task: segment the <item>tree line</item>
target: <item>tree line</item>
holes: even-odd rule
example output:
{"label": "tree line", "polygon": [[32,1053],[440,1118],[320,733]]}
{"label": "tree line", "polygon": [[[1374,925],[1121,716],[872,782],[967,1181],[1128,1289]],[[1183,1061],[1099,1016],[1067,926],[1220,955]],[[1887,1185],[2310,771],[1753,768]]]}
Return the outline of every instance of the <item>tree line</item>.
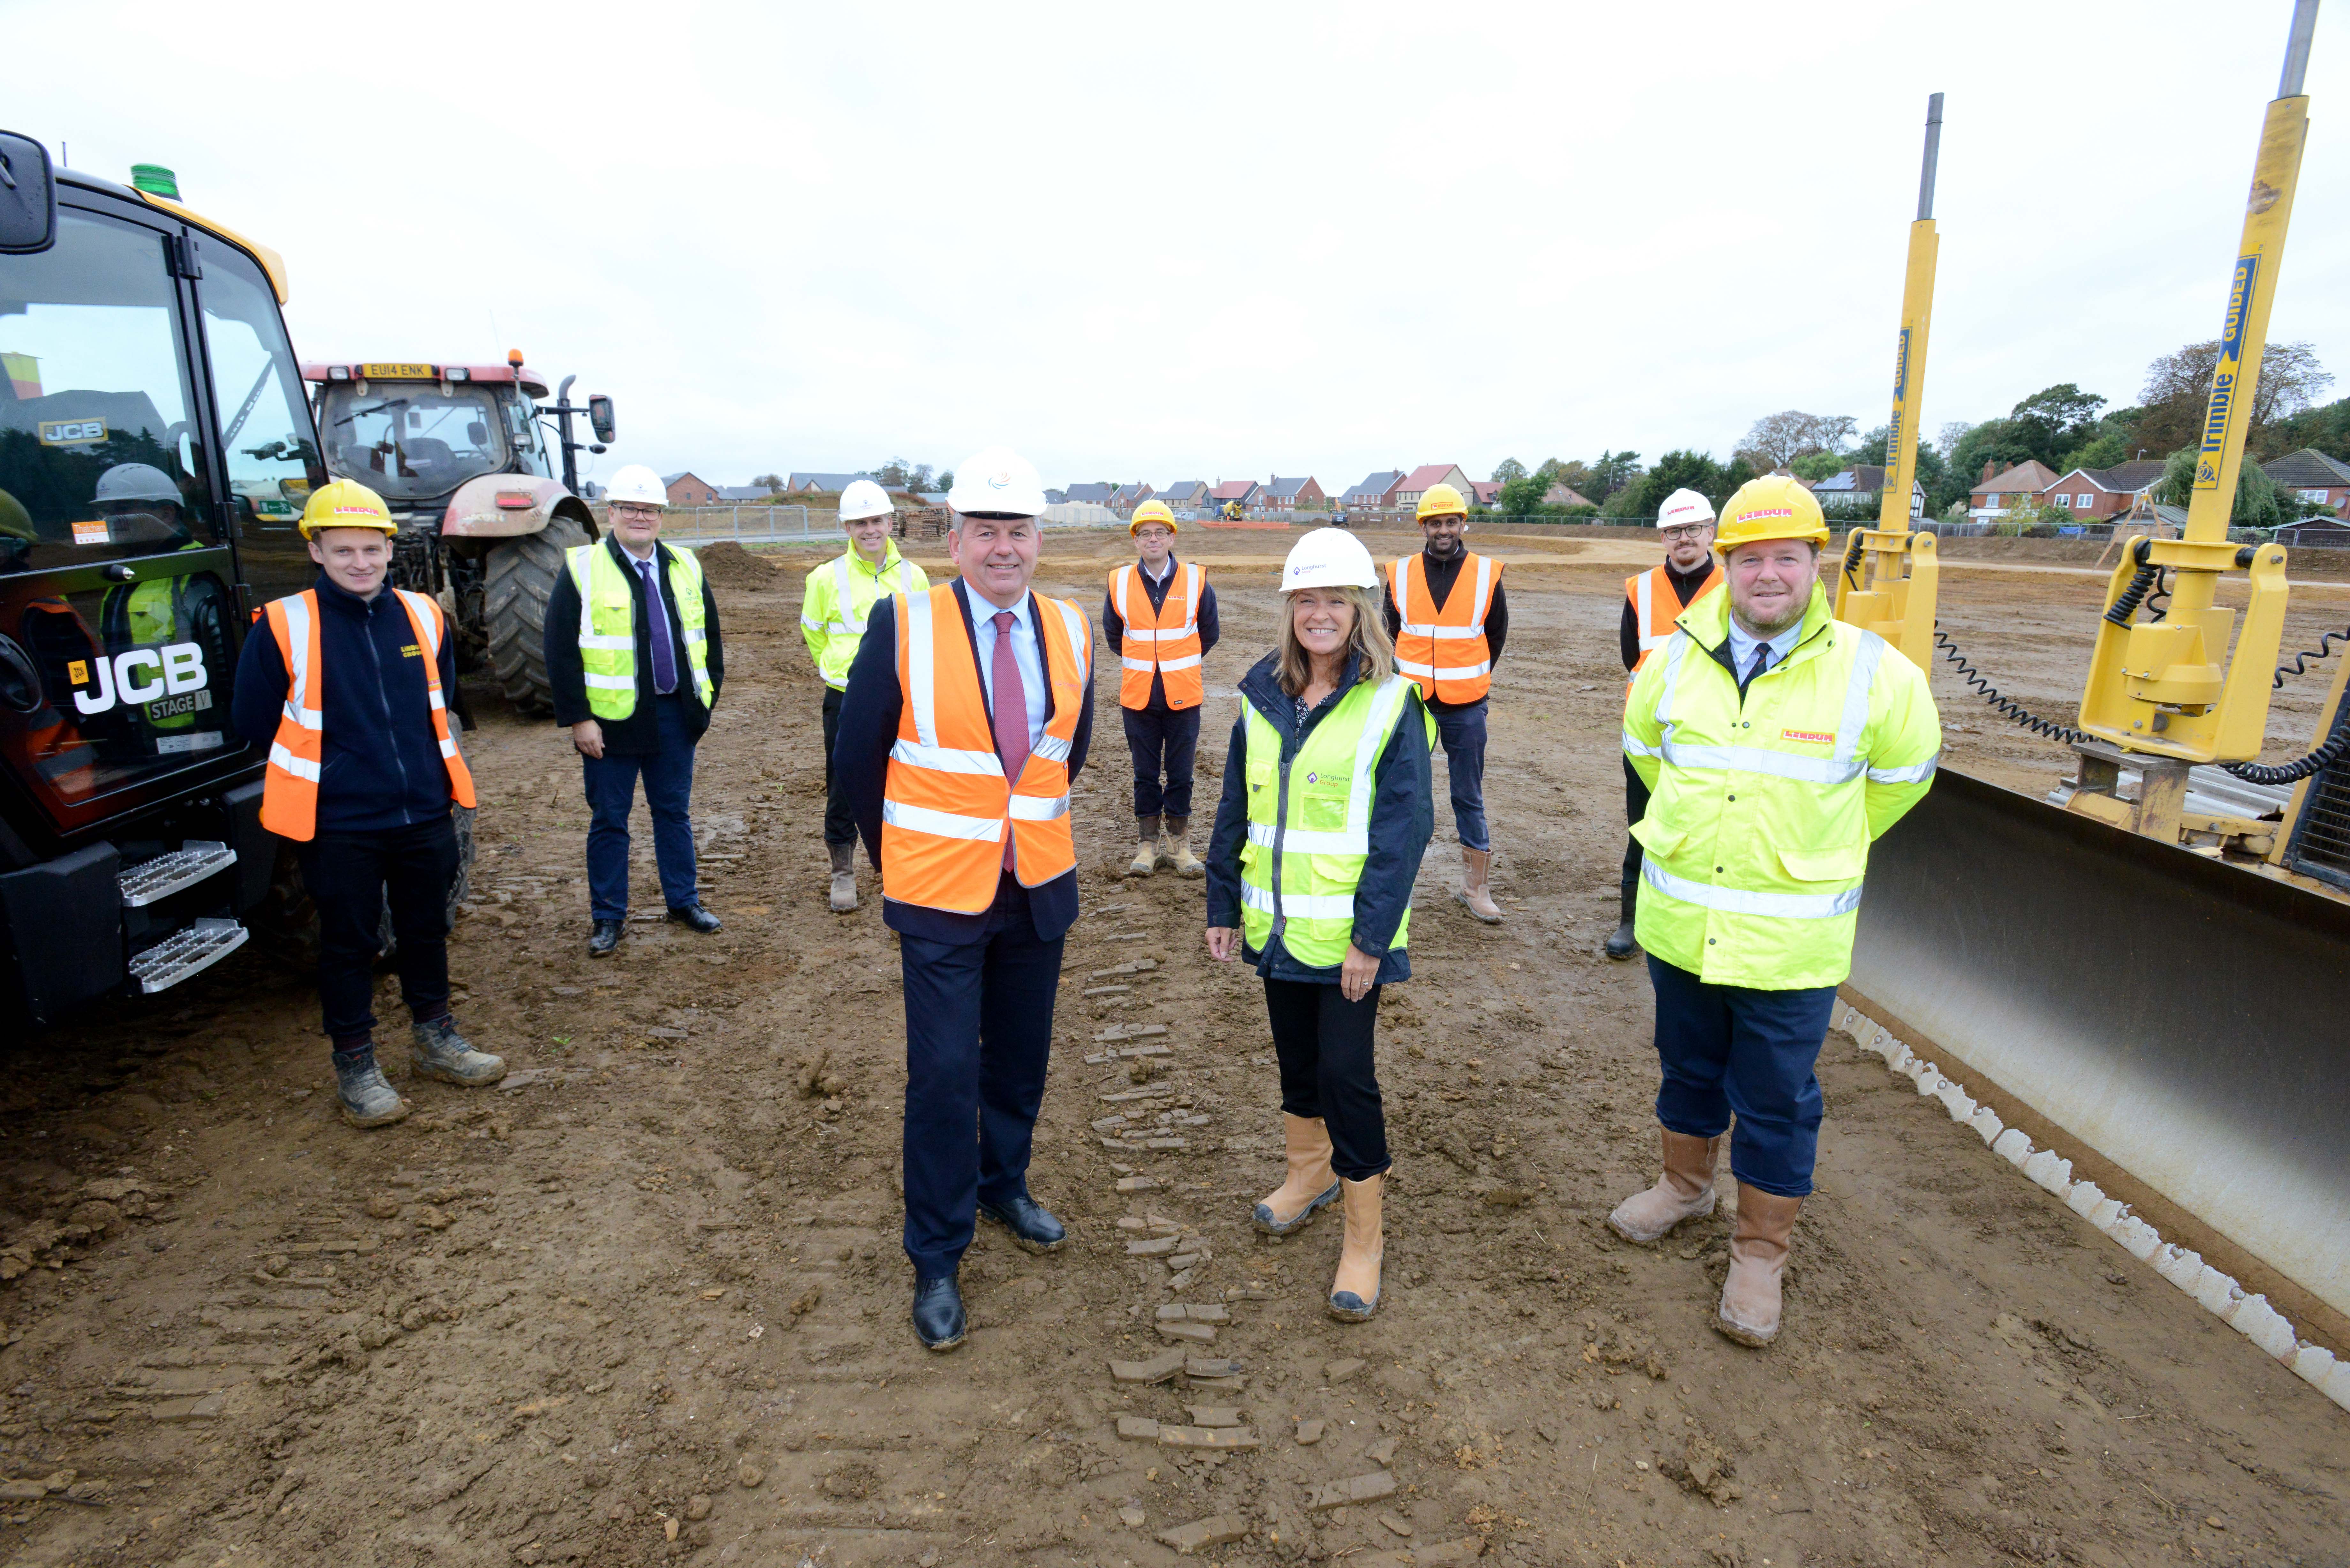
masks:
{"label": "tree line", "polygon": [[[2028,461],[2039,461],[2060,476],[2075,468],[2106,469],[2145,457],[2189,474],[2220,345],[2212,340],[2186,346],[2150,363],[2136,404],[2119,408],[2070,381],[2047,387],[2022,399],[2002,417],[1943,424],[1935,441],[1920,442],[1916,467],[1931,516],[1962,511],[1987,462],[1995,473]],[[1725,463],[1694,449],[1669,452],[1648,467],[1638,452],[1604,451],[1596,461],[1549,459],[1533,470],[1513,458],[1503,461],[1491,476],[1502,484],[1496,510],[1513,515],[1653,516],[1671,492],[1687,486],[1717,504],[1750,478],[1783,469],[1814,483],[1851,466],[1886,463],[1890,431],[1883,425],[1861,434],[1856,419],[1787,410],[1758,419]],[[2272,525],[2310,509],[2267,480],[2255,465],[2305,447],[2350,462],[2350,399],[2317,403],[2333,380],[2307,341],[2268,346],[2255,394],[2236,514],[2240,526]],[[1544,499],[1562,483],[1593,504],[1562,505]],[[2156,495],[2171,503],[2172,473]]]}

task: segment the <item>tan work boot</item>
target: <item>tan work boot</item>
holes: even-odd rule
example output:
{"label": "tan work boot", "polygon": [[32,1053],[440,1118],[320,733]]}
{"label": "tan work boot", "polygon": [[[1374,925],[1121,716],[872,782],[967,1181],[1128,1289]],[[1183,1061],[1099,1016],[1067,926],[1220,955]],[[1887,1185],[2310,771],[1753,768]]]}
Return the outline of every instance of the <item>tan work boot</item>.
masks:
{"label": "tan work boot", "polygon": [[1205,865],[1194,857],[1188,844],[1189,817],[1166,816],[1162,820],[1162,830],[1159,840],[1159,859],[1182,876],[1192,878],[1204,877]]}
{"label": "tan work boot", "polygon": [[1492,851],[1472,850],[1464,846],[1461,852],[1464,867],[1464,886],[1455,895],[1476,920],[1488,925],[1501,924],[1504,917],[1491,896],[1488,884]]}
{"label": "tan work boot", "polygon": [[1731,1264],[1714,1322],[1718,1331],[1738,1343],[1760,1348],[1778,1337],[1782,1322],[1782,1275],[1789,1250],[1789,1238],[1803,1200],[1768,1193],[1741,1182],[1734,1234],[1731,1245]]}
{"label": "tan work boot", "polygon": [[1626,1199],[1608,1216],[1607,1224],[1625,1240],[1643,1244],[1654,1243],[1684,1220],[1712,1213],[1717,1204],[1714,1175],[1721,1137],[1701,1138],[1660,1127],[1662,1145],[1662,1174],[1655,1185]]}
{"label": "tan work boot", "polygon": [[1159,837],[1160,818],[1157,816],[1139,816],[1138,821],[1139,847],[1125,874],[1128,876],[1149,876],[1156,869],[1159,859]]}
{"label": "tan work boot", "polygon": [[829,909],[836,913],[852,912],[859,906],[854,869],[855,845],[827,846],[830,854],[831,868],[829,893]]}
{"label": "tan work boot", "polygon": [[1315,1211],[1339,1195],[1339,1184],[1331,1168],[1332,1144],[1324,1119],[1300,1117],[1283,1113],[1288,1171],[1284,1184],[1254,1207],[1253,1219],[1257,1229],[1270,1235],[1285,1236],[1302,1228]]}
{"label": "tan work boot", "polygon": [[1382,1203],[1385,1174],[1359,1181],[1343,1179],[1345,1228],[1342,1250],[1326,1309],[1333,1317],[1350,1322],[1366,1321],[1375,1314],[1380,1302],[1383,1251]]}

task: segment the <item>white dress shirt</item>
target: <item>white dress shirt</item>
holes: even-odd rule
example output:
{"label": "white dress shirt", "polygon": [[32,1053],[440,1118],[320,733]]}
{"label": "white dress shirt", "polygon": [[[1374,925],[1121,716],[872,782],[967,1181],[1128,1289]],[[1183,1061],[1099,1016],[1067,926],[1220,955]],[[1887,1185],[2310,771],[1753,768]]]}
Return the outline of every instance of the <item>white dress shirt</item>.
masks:
{"label": "white dress shirt", "polygon": [[[1742,683],[1749,679],[1756,650],[1764,641],[1742,629],[1733,614],[1729,618],[1729,635],[1736,679]],[[1792,652],[1799,640],[1803,628],[1800,620],[1784,631],[1768,639],[1771,655],[1765,672],[1779,668]]]}
{"label": "white dress shirt", "polygon": [[[1014,658],[1023,682],[1026,706],[1026,720],[1031,749],[1042,739],[1046,721],[1047,686],[1042,654],[1032,617],[1035,600],[1032,593],[1015,610],[1011,634]],[[959,585],[972,614],[979,673],[993,713],[994,709],[993,657],[997,630],[993,618],[999,608],[966,586]]]}

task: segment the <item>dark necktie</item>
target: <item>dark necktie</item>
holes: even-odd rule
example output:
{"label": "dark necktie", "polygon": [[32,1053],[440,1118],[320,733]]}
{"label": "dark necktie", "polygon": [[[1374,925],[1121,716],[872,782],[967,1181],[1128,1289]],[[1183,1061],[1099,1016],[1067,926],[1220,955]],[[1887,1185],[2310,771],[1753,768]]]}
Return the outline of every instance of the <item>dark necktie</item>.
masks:
{"label": "dark necktie", "polygon": [[649,618],[651,661],[656,694],[671,695],[677,690],[677,670],[668,619],[654,574],[656,560],[638,560],[636,565],[644,586]]}
{"label": "dark necktie", "polygon": [[[997,633],[992,655],[993,715],[995,742],[1007,781],[1016,784],[1030,753],[1026,695],[1012,644],[1014,612],[1000,611],[992,618]],[[1007,830],[1003,862],[1007,870],[1014,867],[1014,841]]]}
{"label": "dark necktie", "polygon": [[1753,659],[1745,682],[1750,685],[1764,672],[1769,665],[1772,652],[1771,644],[1765,642],[1757,644]]}

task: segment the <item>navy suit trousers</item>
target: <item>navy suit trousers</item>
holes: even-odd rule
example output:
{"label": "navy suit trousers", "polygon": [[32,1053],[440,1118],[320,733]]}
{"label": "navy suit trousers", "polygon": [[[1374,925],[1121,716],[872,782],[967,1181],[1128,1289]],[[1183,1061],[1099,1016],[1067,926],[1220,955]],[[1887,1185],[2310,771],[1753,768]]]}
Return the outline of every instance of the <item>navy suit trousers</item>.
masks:
{"label": "navy suit trousers", "polygon": [[1711,1139],[1731,1127],[1731,1165],[1737,1180],[1779,1196],[1802,1197],[1810,1194],[1824,1101],[1814,1067],[1830,1022],[1836,987],[1773,990],[1715,985],[1652,955],[1647,959],[1655,992],[1656,1041],[1663,1075],[1655,1110],[1662,1126],[1674,1132]]}
{"label": "navy suit trousers", "polygon": [[977,1202],[997,1203],[1025,1193],[1034,1133],[1046,1076],[1064,939],[1041,939],[1030,916],[1028,891],[1007,875],[975,940],[949,943],[899,932],[909,1064],[903,1131],[904,1248],[919,1279],[953,1274],[973,1235]]}

